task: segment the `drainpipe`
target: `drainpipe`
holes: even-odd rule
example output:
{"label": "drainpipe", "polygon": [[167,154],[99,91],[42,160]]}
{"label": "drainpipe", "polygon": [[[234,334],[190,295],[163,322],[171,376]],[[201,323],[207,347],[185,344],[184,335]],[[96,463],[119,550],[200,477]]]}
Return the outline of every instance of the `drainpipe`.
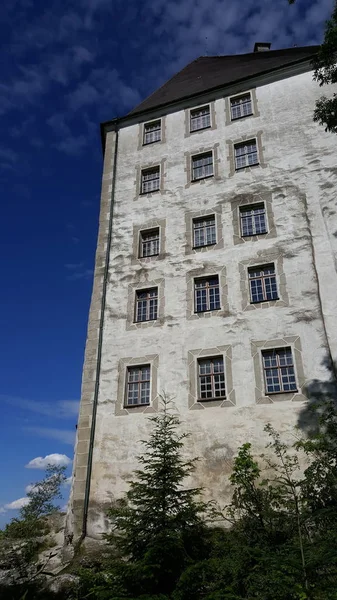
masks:
{"label": "drainpipe", "polygon": [[96,420],[100,377],[102,351],[103,333],[107,286],[109,270],[110,249],[112,237],[112,232],[114,205],[116,178],[118,143],[118,124],[115,122],[115,141],[113,165],[113,170],[112,187],[107,241],[103,279],[102,295],[100,317],[97,354],[95,386],[94,393],[92,415],[92,420],[89,445],[87,469],[84,503],[82,531],[77,547],[79,547],[86,536],[87,532],[87,521],[89,504],[91,477],[92,471],[93,449],[94,445]]}

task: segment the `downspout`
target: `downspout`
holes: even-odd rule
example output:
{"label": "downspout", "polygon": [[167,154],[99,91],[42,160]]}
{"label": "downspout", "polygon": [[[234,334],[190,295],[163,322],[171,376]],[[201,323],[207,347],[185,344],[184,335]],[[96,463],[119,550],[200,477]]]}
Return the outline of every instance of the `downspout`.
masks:
{"label": "downspout", "polygon": [[87,521],[89,505],[90,489],[92,469],[93,451],[95,436],[95,432],[97,409],[99,390],[102,351],[103,333],[107,286],[109,270],[110,249],[112,237],[112,232],[114,205],[116,178],[118,143],[118,124],[115,124],[115,141],[113,167],[112,187],[107,241],[103,279],[101,307],[99,328],[95,383],[93,403],[91,428],[89,444],[87,471],[85,489],[84,506],[83,515],[82,532],[79,540],[77,546],[79,546],[86,536],[87,532]]}

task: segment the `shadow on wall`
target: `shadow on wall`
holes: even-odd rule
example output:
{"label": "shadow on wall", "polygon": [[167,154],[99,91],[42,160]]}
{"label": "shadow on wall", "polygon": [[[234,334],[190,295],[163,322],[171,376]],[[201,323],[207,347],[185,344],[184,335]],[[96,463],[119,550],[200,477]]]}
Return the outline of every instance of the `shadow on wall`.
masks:
{"label": "shadow on wall", "polygon": [[299,416],[297,426],[305,433],[310,436],[318,432],[318,420],[321,413],[323,403],[331,400],[337,409],[337,362],[333,363],[331,359],[327,356],[322,362],[322,364],[330,374],[329,379],[322,381],[314,378],[305,388],[305,392],[308,397],[308,402],[300,413]]}

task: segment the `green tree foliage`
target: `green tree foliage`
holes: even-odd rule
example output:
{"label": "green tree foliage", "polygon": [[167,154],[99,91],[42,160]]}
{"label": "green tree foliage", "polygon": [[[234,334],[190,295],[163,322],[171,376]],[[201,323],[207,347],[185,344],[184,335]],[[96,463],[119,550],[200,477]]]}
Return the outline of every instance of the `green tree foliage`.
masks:
{"label": "green tree foliage", "polygon": [[34,484],[32,488],[27,494],[30,503],[20,509],[19,517],[11,520],[1,532],[0,543],[0,596],[2,600],[32,600],[36,598],[45,598],[50,597],[44,588],[46,571],[49,560],[53,557],[52,553],[41,563],[38,559],[39,554],[44,548],[44,541],[43,536],[49,532],[48,517],[58,509],[54,501],[61,497],[60,489],[65,480],[65,467],[48,466],[46,470],[46,474],[44,479]]}
{"label": "green tree foliage", "polygon": [[[320,86],[337,83],[337,0],[336,0],[333,12],[330,19],[327,21],[323,43],[320,47],[318,54],[314,61],[314,79],[318,82]],[[326,131],[337,133],[337,94],[335,93],[332,97],[328,98],[324,95],[317,101],[313,119],[324,126]]]}

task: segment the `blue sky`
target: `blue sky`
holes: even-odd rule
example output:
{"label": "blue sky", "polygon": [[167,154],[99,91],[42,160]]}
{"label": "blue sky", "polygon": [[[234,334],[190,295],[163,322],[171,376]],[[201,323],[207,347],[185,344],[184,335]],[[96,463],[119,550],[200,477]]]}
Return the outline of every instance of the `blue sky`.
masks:
{"label": "blue sky", "polygon": [[331,13],[333,0],[297,0],[295,6],[288,6],[287,0],[183,0],[128,0],[75,0],[43,2],[39,0],[2,0],[0,11],[2,54],[2,74],[0,86],[0,177],[2,194],[1,243],[1,297],[0,326],[2,346],[0,383],[1,419],[0,449],[1,453],[0,526],[16,514],[17,500],[24,498],[26,485],[41,478],[46,455],[53,455],[51,461],[67,464],[70,473],[74,439],[97,229],[102,161],[98,123],[124,114],[186,64],[201,55],[231,54],[251,51],[255,41],[271,41],[273,49],[320,43],[325,21]]}

